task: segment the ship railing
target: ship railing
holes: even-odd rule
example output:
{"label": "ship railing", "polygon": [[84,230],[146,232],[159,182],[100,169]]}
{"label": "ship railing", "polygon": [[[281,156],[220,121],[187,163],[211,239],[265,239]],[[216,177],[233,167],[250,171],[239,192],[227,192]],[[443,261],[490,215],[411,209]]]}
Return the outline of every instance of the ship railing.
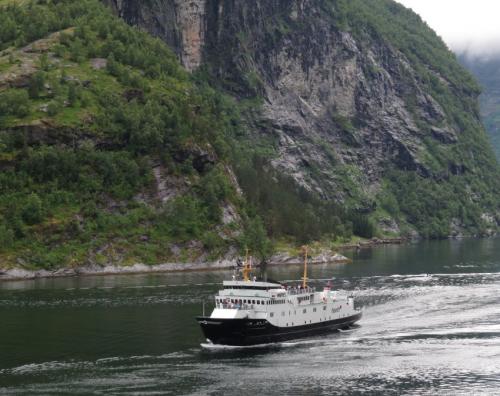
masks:
{"label": "ship railing", "polygon": [[315,290],[314,289],[310,287],[302,288],[295,287],[291,287],[287,289],[287,294],[290,295],[297,295],[314,293]]}

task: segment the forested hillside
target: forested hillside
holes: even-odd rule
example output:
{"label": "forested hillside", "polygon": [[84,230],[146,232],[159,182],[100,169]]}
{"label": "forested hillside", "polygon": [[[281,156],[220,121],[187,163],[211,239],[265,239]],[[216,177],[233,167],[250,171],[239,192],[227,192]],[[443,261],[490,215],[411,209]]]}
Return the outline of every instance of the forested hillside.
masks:
{"label": "forested hillside", "polygon": [[391,1],[289,0],[278,2],[233,0],[130,2],[104,1],[110,9],[97,0],[0,0],[0,266],[47,267],[187,261],[206,261],[249,248],[259,256],[269,255],[273,248],[269,239],[297,245],[319,239],[328,245],[360,237],[412,235],[433,238],[455,235],[483,235],[495,232],[499,225],[498,168],[478,116],[478,86],[434,33],[416,15]]}
{"label": "forested hillside", "polygon": [[214,256],[224,254],[230,245],[238,245],[243,235],[239,234],[247,220],[230,171],[225,164],[228,151],[226,136],[233,127],[222,97],[202,84],[195,85],[168,48],[160,41],[129,27],[96,0],[77,1],[41,1],[7,5],[3,2],[0,17],[0,259],[2,266],[18,264],[45,267],[111,262],[124,264],[137,262],[156,263],[168,260],[193,260],[208,250]]}

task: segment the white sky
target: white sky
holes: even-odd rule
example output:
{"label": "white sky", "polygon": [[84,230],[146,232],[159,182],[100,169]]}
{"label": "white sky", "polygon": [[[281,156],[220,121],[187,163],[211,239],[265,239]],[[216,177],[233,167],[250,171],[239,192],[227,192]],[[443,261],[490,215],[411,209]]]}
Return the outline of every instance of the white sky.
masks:
{"label": "white sky", "polygon": [[486,56],[500,53],[500,0],[396,0],[417,12],[444,40],[453,51],[460,52],[467,52],[471,55],[480,56]]}

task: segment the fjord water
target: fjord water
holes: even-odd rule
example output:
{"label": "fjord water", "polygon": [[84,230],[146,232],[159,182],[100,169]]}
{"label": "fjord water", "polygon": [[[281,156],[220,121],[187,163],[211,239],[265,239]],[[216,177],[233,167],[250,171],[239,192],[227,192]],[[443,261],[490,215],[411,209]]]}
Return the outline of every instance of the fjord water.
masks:
{"label": "fjord water", "polygon": [[[209,301],[219,288],[221,279],[230,276],[229,271],[90,277],[0,283],[0,394],[203,394],[254,395],[379,393],[390,394],[498,394],[500,381],[500,239],[446,241],[382,247],[352,253],[353,263],[342,265],[315,265],[310,268],[310,276],[319,287],[325,279],[334,278],[333,284],[338,289],[352,291],[364,309],[364,316],[359,325],[347,331],[260,348],[202,350],[200,343],[204,342],[193,316],[201,313],[203,299]],[[279,280],[299,279],[302,270],[300,266],[271,268],[270,277]]]}

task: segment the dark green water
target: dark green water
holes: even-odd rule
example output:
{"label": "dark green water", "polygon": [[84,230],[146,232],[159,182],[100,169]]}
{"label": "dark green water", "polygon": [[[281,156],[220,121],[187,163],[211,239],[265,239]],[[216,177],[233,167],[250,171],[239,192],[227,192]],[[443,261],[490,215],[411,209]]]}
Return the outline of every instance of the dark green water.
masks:
{"label": "dark green water", "polygon": [[[0,394],[110,394],[283,395],[377,394],[500,394],[500,239],[447,241],[404,246],[390,246],[354,253],[353,264],[312,266],[310,273],[318,285],[333,277],[336,289],[353,290],[366,312],[359,326],[344,332],[257,349],[203,351],[199,344],[204,341],[193,317],[200,313],[203,299],[210,299],[229,272],[214,272],[72,278],[0,283]],[[272,268],[270,276],[279,280],[300,279],[302,267]]]}

